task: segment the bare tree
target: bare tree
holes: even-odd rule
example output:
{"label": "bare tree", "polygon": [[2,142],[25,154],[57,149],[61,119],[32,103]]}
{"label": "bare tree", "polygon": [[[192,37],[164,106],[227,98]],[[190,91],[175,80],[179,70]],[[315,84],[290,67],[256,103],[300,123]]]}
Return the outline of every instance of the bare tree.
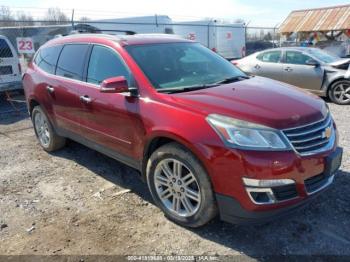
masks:
{"label": "bare tree", "polygon": [[14,26],[15,24],[15,20],[9,7],[7,6],[1,6],[0,9],[0,26]]}
{"label": "bare tree", "polygon": [[16,21],[17,19],[17,25],[20,26],[29,25],[27,26],[34,25],[33,17],[29,14],[27,14],[23,12],[17,12],[16,19],[17,17]]}
{"label": "bare tree", "polygon": [[244,24],[245,23],[244,19],[238,18],[236,19],[232,22],[237,23]]}
{"label": "bare tree", "polygon": [[84,22],[91,20],[89,17],[84,16],[82,17],[81,17],[79,21]]}
{"label": "bare tree", "polygon": [[69,20],[68,16],[58,8],[49,8],[46,13],[44,20],[48,21],[47,22],[47,24],[66,24]]}

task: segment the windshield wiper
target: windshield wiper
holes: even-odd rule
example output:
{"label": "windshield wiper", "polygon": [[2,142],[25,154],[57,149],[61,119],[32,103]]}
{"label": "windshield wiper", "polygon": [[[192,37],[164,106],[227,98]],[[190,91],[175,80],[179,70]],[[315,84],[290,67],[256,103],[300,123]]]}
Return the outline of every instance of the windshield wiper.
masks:
{"label": "windshield wiper", "polygon": [[222,80],[215,83],[213,84],[225,84],[232,83],[238,81],[245,80],[243,79],[248,79],[251,77],[247,76],[234,76],[232,77],[226,78]]}
{"label": "windshield wiper", "polygon": [[191,91],[197,90],[204,89],[217,86],[220,84],[214,83],[212,84],[195,85],[191,86],[178,87],[166,88],[161,88],[157,89],[157,92],[166,93],[177,93]]}

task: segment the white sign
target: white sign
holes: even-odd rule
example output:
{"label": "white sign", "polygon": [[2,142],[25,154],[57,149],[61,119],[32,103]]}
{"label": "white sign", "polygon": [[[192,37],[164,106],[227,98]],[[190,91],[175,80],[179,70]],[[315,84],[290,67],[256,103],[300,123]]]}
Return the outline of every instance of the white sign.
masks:
{"label": "white sign", "polygon": [[33,39],[29,37],[17,37],[16,39],[17,43],[17,47],[19,55],[20,54],[30,54],[35,53],[34,44]]}

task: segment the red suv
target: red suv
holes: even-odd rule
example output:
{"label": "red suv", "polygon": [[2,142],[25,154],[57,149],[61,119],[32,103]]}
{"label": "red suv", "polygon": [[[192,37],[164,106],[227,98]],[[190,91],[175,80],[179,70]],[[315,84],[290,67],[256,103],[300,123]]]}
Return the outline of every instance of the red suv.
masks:
{"label": "red suv", "polygon": [[63,147],[67,138],[77,141],[139,170],[142,176],[146,180],[154,201],[170,219],[184,226],[197,227],[205,224],[219,213],[222,220],[237,223],[252,223],[261,222],[296,208],[330,185],[341,162],[342,150],[338,145],[336,126],[324,101],[292,86],[261,77],[247,76],[228,61],[198,43],[170,36],[152,35],[117,36],[82,34],[54,39],[47,43],[38,50],[23,79],[26,96],[36,135],[42,147],[49,152]]}

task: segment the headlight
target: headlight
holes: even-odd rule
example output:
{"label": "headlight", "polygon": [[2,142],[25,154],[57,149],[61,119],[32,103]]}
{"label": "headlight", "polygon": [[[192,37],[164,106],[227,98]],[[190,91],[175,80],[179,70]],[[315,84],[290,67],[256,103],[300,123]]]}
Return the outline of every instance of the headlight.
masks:
{"label": "headlight", "polygon": [[256,150],[285,150],[290,149],[288,142],[282,136],[280,131],[265,126],[252,123],[216,114],[210,114],[207,118],[208,123],[210,124],[223,140],[227,144],[232,147],[245,149]]}

